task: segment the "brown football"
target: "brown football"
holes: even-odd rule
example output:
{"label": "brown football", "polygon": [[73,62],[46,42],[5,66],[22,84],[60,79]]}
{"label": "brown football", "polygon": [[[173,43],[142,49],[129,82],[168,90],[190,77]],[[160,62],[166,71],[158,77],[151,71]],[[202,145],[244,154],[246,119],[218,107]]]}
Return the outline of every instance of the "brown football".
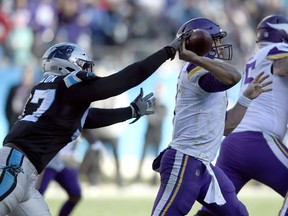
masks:
{"label": "brown football", "polygon": [[192,33],[190,37],[186,39],[186,43],[185,45],[186,49],[190,50],[194,52],[198,55],[203,56],[208,53],[211,49],[213,44],[213,40],[210,34],[206,31],[202,29],[195,29]]}

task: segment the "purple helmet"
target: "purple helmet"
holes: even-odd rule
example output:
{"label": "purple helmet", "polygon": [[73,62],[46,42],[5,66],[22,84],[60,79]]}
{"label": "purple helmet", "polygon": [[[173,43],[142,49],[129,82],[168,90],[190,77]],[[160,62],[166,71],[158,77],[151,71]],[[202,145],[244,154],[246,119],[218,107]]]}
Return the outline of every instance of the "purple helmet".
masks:
{"label": "purple helmet", "polygon": [[287,17],[279,15],[271,15],[266,17],[261,21],[260,21],[257,27],[257,41],[255,42],[270,42],[274,43],[283,42],[288,43],[288,21]]}
{"label": "purple helmet", "polygon": [[[227,60],[231,60],[232,58],[232,45],[230,44],[226,44],[216,45],[215,40],[217,39],[221,39],[227,36],[227,32],[222,30],[218,24],[211,20],[206,18],[201,17],[199,18],[195,18],[188,21],[181,26],[178,31],[177,34],[178,37],[183,33],[193,29],[202,29],[207,31],[211,36],[214,42],[214,45],[208,55],[209,57]],[[218,48],[223,50],[224,51],[224,55],[219,55],[218,50]]]}

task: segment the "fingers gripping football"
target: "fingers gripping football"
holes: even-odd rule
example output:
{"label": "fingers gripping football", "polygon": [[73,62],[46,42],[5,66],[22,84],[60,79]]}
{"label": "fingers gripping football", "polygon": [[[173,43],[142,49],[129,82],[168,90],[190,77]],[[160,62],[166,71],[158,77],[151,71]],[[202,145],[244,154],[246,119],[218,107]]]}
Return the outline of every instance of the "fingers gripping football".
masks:
{"label": "fingers gripping football", "polygon": [[181,45],[186,39],[190,37],[193,31],[194,30],[191,30],[187,31],[181,34],[176,36],[172,42],[167,46],[171,48],[174,50],[174,56],[170,59],[173,60],[174,58],[176,53],[179,49]]}
{"label": "fingers gripping football", "polygon": [[176,37],[169,45],[175,49],[175,50],[179,50],[180,46],[182,43],[183,42],[188,38],[190,37],[193,31],[194,30],[190,30],[186,32],[185,32],[180,35],[176,36]]}
{"label": "fingers gripping football", "polygon": [[135,120],[130,123],[132,123],[136,122],[141,116],[145,115],[149,115],[154,113],[154,110],[150,110],[155,106],[156,102],[156,98],[152,96],[154,95],[152,92],[147,95],[144,98],[143,95],[143,90],[141,87],[140,92],[140,94],[130,103],[132,110],[132,117],[136,118]]}

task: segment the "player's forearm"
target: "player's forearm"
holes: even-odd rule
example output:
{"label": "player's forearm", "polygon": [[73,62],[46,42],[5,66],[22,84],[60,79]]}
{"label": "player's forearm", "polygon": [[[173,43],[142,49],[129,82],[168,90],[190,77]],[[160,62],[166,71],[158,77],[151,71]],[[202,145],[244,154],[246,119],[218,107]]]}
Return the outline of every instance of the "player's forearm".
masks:
{"label": "player's forearm", "polygon": [[86,129],[98,128],[107,126],[128,120],[132,118],[132,110],[130,106],[129,107],[110,109],[90,108],[90,109],[83,128]]}
{"label": "player's forearm", "polygon": [[[134,63],[126,67],[117,73],[102,78],[96,77],[84,83],[79,84],[78,87],[70,87],[70,94],[66,94],[72,96],[68,99],[71,104],[77,103],[78,104],[87,104],[95,101],[104,99],[118,95],[138,85],[144,81],[156,71],[166,60],[174,58],[175,52],[171,51],[171,46],[167,46],[162,49],[154,53],[143,60]],[[83,94],[79,91],[80,86]]]}
{"label": "player's forearm", "polygon": [[241,77],[241,73],[234,67],[231,65],[224,62],[210,59],[206,57],[197,56],[199,57],[195,58],[194,58],[192,63],[197,65],[205,69],[211,73],[217,79],[224,84],[228,85],[232,85],[236,84],[240,81]]}
{"label": "player's forearm", "polygon": [[[243,118],[246,112],[248,107],[252,101],[251,99],[244,95],[244,92],[243,95],[240,96],[235,106],[227,112],[226,117],[224,133],[225,137],[226,136],[230,133],[236,128]],[[248,88],[245,90],[247,94],[250,90],[248,92]],[[251,96],[251,93],[247,95]],[[252,87],[252,85],[249,86]],[[258,81],[258,78],[257,79]]]}
{"label": "player's forearm", "polygon": [[165,61],[171,57],[164,47],[163,48],[141,61],[139,61],[128,66],[117,73],[111,75],[106,77],[103,77],[97,80],[92,84],[86,86],[82,86],[81,90],[86,93],[81,95],[79,99],[81,101],[87,100],[89,102],[108,98],[114,96],[118,95],[140,84],[155,72]]}
{"label": "player's forearm", "polygon": [[139,84],[145,80],[150,76],[167,60],[171,57],[165,48],[164,48],[153,54],[141,61],[139,61],[130,65],[122,70],[118,73],[120,79],[128,79],[131,86],[132,87],[133,87]]}
{"label": "player's forearm", "polygon": [[242,105],[238,102],[237,102],[235,106],[231,109],[228,112],[227,110],[225,125],[224,132],[224,136],[226,136],[229,134],[236,128],[243,118],[248,108]]}

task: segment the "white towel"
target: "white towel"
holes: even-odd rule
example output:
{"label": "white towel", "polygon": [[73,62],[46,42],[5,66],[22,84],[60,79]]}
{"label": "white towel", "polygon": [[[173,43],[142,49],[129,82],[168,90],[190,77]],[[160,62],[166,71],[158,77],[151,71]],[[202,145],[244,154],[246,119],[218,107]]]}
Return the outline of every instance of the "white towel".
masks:
{"label": "white towel", "polygon": [[211,176],[211,181],[207,192],[205,197],[204,201],[209,204],[211,203],[215,203],[218,205],[223,205],[227,202],[226,201],[223,196],[219,185],[216,177],[211,167],[209,162],[203,162],[202,160],[203,163],[206,167],[208,172]]}

